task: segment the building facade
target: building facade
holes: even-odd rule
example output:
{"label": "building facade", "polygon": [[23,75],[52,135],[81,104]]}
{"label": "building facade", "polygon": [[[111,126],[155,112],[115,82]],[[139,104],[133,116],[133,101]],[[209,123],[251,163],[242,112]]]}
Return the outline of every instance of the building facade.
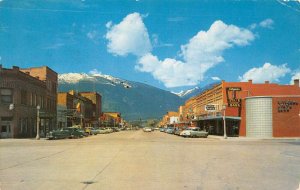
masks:
{"label": "building facade", "polygon": [[123,121],[122,117],[120,112],[103,112],[101,116],[101,127],[120,127],[122,125]]}
{"label": "building facade", "polygon": [[[187,123],[192,122],[192,125],[197,126],[205,130],[214,135],[224,135],[224,122],[225,124],[226,134],[229,136],[251,136],[251,120],[247,119],[249,115],[254,114],[262,115],[264,113],[270,112],[270,106],[263,111],[259,110],[263,113],[250,112],[256,104],[250,102],[255,100],[250,100],[251,97],[270,96],[269,105],[272,105],[272,110],[277,109],[274,102],[275,99],[280,97],[285,98],[292,97],[296,97],[300,95],[299,80],[295,80],[293,85],[281,85],[267,82],[259,84],[255,84],[250,80],[246,82],[227,82],[223,81],[198,95],[186,101],[185,105],[182,108],[182,112],[181,121]],[[299,134],[294,132],[300,129],[295,127],[289,131],[294,131],[293,134],[289,132],[284,133],[283,131],[273,130],[272,137],[284,137],[299,136]],[[292,115],[292,112],[287,112],[284,117],[289,118],[294,118],[298,123],[300,118],[299,108],[295,107],[294,110],[299,114]],[[272,111],[273,119],[281,118],[282,114],[280,111],[274,115]],[[272,120],[272,129],[277,129],[283,127],[275,127],[278,123],[278,121]],[[298,100],[294,100],[295,104],[299,104]]]}
{"label": "building facade", "polygon": [[40,136],[44,136],[49,131],[56,128],[56,100],[57,78],[57,73],[45,66],[41,67],[25,69],[21,69],[15,66],[11,69],[2,68],[0,64],[0,116],[1,138],[23,138],[36,136],[37,117],[37,113],[39,110],[39,116]]}
{"label": "building facade", "polygon": [[94,105],[95,103],[95,115],[98,119],[101,115],[102,111],[102,98],[100,94],[96,92],[80,92],[79,94],[84,97],[87,98],[93,102]]}
{"label": "building facade", "polygon": [[[99,112],[101,112],[101,97],[98,93],[94,92],[75,92],[73,89],[69,92],[59,92],[57,95],[57,104],[59,109],[57,110],[58,118],[61,118],[60,123],[57,124],[62,127],[65,126],[80,125],[83,127],[99,126],[99,120],[100,116]],[[62,118],[67,118],[63,120]]]}
{"label": "building facade", "polygon": [[300,137],[300,95],[290,96],[257,96],[246,98],[245,101],[246,109],[242,114],[242,118],[245,118],[245,125],[241,125],[241,136],[254,137],[268,138],[277,137]]}

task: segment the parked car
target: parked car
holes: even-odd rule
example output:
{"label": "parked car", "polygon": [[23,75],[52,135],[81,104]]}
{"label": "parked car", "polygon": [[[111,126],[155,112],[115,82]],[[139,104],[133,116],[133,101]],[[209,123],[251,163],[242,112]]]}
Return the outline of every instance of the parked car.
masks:
{"label": "parked car", "polygon": [[80,131],[84,136],[85,137],[89,136],[90,135],[83,130],[84,129],[79,128],[78,131]]}
{"label": "parked car", "polygon": [[145,132],[151,132],[153,130],[149,127],[144,127],[143,130]]}
{"label": "parked car", "polygon": [[112,132],[113,131],[109,128],[99,128],[98,130],[98,134],[107,134]]}
{"label": "parked car", "polygon": [[63,129],[59,129],[51,131],[50,132],[46,134],[46,138],[50,140],[55,139],[60,139],[71,138],[71,132],[65,128],[61,128]]}
{"label": "parked car", "polygon": [[120,130],[120,128],[116,127],[114,127],[112,128],[113,132],[119,132]]}
{"label": "parked car", "polygon": [[71,138],[81,138],[85,136],[84,132],[80,128],[74,127],[67,127],[69,128],[65,128],[65,129],[70,131],[71,135]]}
{"label": "parked car", "polygon": [[91,128],[91,135],[95,135],[99,134],[99,130],[95,128]]}
{"label": "parked car", "polygon": [[179,136],[180,134],[184,129],[182,128],[176,128],[175,127],[174,134]]}
{"label": "parked car", "polygon": [[208,132],[204,131],[197,127],[192,127],[188,128],[184,130],[180,133],[180,136],[187,137],[202,137],[206,138],[208,136]]}
{"label": "parked car", "polygon": [[162,127],[161,129],[160,127],[160,132],[164,132],[165,130],[166,129]]}
{"label": "parked car", "polygon": [[165,132],[169,134],[174,134],[175,129],[173,127],[171,128],[167,128]]}

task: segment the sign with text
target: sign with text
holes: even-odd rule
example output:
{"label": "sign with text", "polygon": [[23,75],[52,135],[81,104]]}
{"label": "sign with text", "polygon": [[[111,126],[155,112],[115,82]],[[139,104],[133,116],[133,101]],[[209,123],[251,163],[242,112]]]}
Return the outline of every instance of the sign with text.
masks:
{"label": "sign with text", "polygon": [[228,107],[241,107],[241,100],[242,99],[238,98],[238,94],[236,94],[242,90],[241,87],[227,87],[226,89],[226,93],[227,97]]}
{"label": "sign with text", "polygon": [[298,102],[290,100],[281,100],[283,101],[278,101],[278,112],[289,112],[293,107],[298,105]]}
{"label": "sign with text", "polygon": [[229,99],[228,102],[228,107],[241,107],[241,99]]}
{"label": "sign with text", "polygon": [[207,104],[209,105],[205,105],[205,111],[212,112],[216,112],[218,108],[218,105],[216,104]]}

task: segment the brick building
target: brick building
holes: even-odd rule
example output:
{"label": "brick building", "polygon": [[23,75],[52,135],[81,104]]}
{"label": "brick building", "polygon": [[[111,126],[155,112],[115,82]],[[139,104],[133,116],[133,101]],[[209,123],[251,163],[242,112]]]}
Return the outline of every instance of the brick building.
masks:
{"label": "brick building", "polygon": [[92,126],[99,126],[99,121],[101,110],[101,97],[99,93],[93,92],[78,92],[78,93],[73,90],[69,92],[59,92],[57,95],[57,104],[59,109],[57,111],[58,118],[62,118],[59,121],[58,126],[62,127],[67,126],[78,125],[82,125],[83,127]]}
{"label": "brick building", "polygon": [[102,112],[102,99],[101,95],[96,92],[80,92],[79,94],[84,97],[90,99],[93,103],[94,105],[95,103],[95,115],[96,117],[100,117]]}
{"label": "brick building", "polygon": [[37,112],[37,107],[40,106],[40,135],[44,136],[48,131],[56,128],[56,103],[57,81],[57,73],[46,66],[26,69],[21,69],[15,66],[11,69],[3,68],[0,64],[0,116],[1,138],[13,138],[32,137],[36,136]]}
{"label": "brick building", "polygon": [[170,111],[166,113],[167,114],[163,116],[162,120],[159,125],[162,126],[164,126],[173,125],[173,126],[179,123],[179,114],[178,112]]}
{"label": "brick building", "polygon": [[[259,97],[264,96],[271,98],[273,107],[267,109],[272,112],[272,137],[285,137],[300,136],[300,125],[288,124],[290,129],[283,132],[284,123],[279,121],[278,118],[284,118],[296,124],[299,124],[300,117],[299,106],[299,99],[300,93],[299,80],[295,80],[293,85],[281,85],[267,82],[260,84],[255,84],[250,80],[247,82],[227,82],[223,81],[198,95],[188,100],[183,107],[181,119],[186,122],[190,121],[205,130],[209,131],[210,134],[219,135],[224,135],[224,117],[225,115],[226,131],[227,135],[232,136],[257,136],[263,137],[265,134],[257,134],[259,130],[263,131],[263,128],[258,129],[251,135],[251,120],[248,118],[249,114],[256,114],[259,109],[255,113],[251,113],[251,107],[256,106],[250,102],[255,101],[259,99]],[[286,112],[285,115],[281,112],[274,112],[278,106],[280,101],[287,102],[291,100],[294,102],[293,111]],[[278,100],[279,97],[283,100]],[[265,136],[271,136],[269,134]]]}
{"label": "brick building", "polygon": [[122,122],[122,117],[120,112],[103,112],[100,119],[101,121],[101,127],[118,127],[122,124],[123,120]]}

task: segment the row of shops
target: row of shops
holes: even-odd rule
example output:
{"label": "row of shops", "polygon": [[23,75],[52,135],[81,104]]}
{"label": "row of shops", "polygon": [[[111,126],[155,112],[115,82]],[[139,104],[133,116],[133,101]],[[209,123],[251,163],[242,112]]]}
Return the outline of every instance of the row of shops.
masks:
{"label": "row of shops", "polygon": [[58,128],[69,127],[75,125],[79,125],[82,127],[107,127],[118,126],[122,122],[121,113],[115,112],[102,113],[102,108],[101,95],[96,92],[77,92],[73,90],[66,92],[57,92],[58,77],[56,72],[52,70],[47,66],[23,69],[15,66],[11,69],[5,68],[0,64],[0,138],[31,138],[37,136],[37,128],[42,138],[50,131]]}
{"label": "row of shops", "polygon": [[187,100],[184,105],[180,106],[177,112],[168,112],[161,121],[161,125],[172,125],[178,127],[189,127],[187,126],[199,127],[213,135],[225,135],[234,137],[239,136],[263,138],[284,137],[300,137],[300,95],[299,78],[291,85],[280,85],[266,81],[265,83],[255,84],[250,80],[246,82],[227,82],[223,81],[209,89]]}

